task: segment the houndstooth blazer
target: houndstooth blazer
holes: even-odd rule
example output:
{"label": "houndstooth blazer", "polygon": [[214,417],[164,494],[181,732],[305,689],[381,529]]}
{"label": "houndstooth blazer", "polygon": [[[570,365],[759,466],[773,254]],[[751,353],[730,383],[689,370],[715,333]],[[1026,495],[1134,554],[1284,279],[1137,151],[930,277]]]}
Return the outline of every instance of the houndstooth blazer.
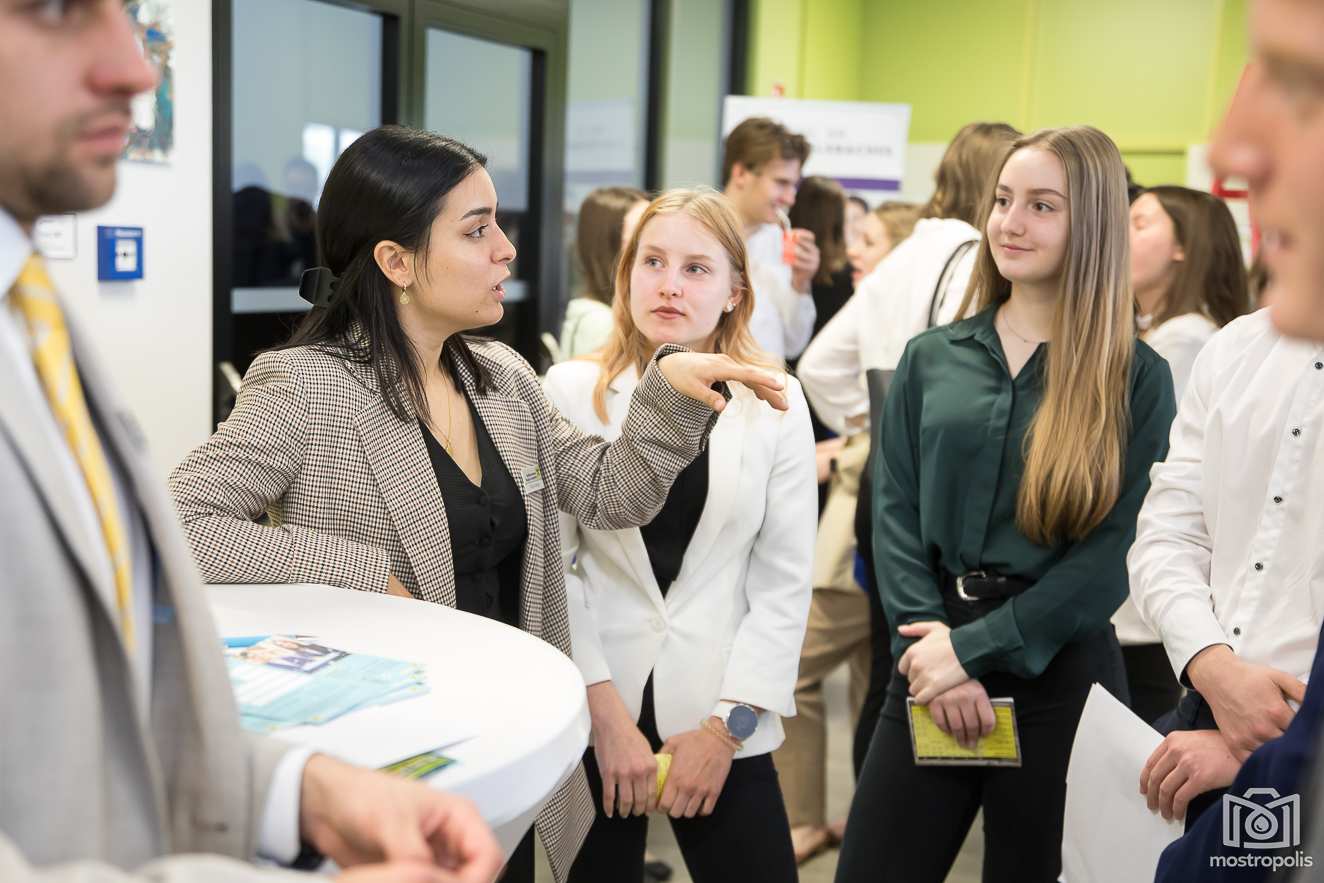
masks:
{"label": "houndstooth blazer", "polygon": [[[456,595],[450,537],[442,498],[417,419],[400,420],[390,411],[370,365],[352,363],[313,346],[261,354],[249,369],[231,417],[173,471],[169,485],[201,572],[209,582],[320,583],[384,593],[389,572],[418,598],[454,607]],[[548,401],[532,368],[517,353],[497,342],[473,340],[469,347],[491,378],[486,393],[478,393],[475,377],[461,364],[457,374],[510,473],[520,484],[532,468],[540,471],[544,488],[525,492],[527,531],[522,570],[521,627],[569,655],[571,650],[557,507],[592,527],[615,530],[649,522],[661,508],[674,478],[700,451],[717,416],[708,406],[674,390],[654,363],[643,376],[619,441],[609,444],[566,421]],[[582,769],[542,809],[536,822],[558,881],[563,881],[595,815]],[[265,513],[270,525],[255,523]]]}

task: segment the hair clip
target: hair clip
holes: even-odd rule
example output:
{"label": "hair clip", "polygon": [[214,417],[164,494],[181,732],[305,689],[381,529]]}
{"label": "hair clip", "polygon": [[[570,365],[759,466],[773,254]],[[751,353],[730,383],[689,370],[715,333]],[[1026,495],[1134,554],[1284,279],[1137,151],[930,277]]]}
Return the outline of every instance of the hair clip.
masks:
{"label": "hair clip", "polygon": [[300,297],[315,307],[325,307],[329,305],[333,297],[339,278],[327,267],[315,267],[305,270],[302,274],[299,289]]}

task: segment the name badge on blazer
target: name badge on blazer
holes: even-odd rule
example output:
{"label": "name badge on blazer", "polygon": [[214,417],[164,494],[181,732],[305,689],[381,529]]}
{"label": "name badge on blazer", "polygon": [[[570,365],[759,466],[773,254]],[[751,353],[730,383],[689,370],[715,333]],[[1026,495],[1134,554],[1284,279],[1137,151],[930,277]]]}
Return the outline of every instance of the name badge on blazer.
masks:
{"label": "name badge on blazer", "polygon": [[544,489],[544,485],[540,467],[535,465],[522,467],[520,470],[520,484],[525,495]]}

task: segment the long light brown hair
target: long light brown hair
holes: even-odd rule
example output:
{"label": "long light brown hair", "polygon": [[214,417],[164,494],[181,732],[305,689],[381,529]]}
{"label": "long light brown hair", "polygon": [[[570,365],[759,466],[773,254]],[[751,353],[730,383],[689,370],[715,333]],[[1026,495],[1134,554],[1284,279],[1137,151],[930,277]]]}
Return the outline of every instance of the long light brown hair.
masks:
{"label": "long light brown hair", "polygon": [[732,292],[741,294],[733,310],[721,314],[711,342],[711,351],[725,354],[742,363],[767,367],[775,366],[775,361],[758,347],[748,328],[753,309],[753,297],[745,242],[734,210],[721,194],[710,189],[676,189],[662,193],[649,204],[623,250],[617,268],[613,306],[614,330],[603,349],[587,357],[600,362],[602,367],[593,394],[594,411],[602,421],[607,422],[606,391],[612,381],[632,365],[641,376],[656,350],[635,324],[631,311],[631,273],[637,258],[640,237],[652,219],[663,214],[683,214],[697,221],[715,237],[726,253],[730,265]]}
{"label": "long light brown hair", "polygon": [[575,247],[578,264],[583,280],[583,292],[585,296],[603,303],[610,303],[616,262],[620,252],[624,220],[629,211],[638,203],[647,201],[648,195],[637,188],[620,186],[599,187],[588,194],[581,205],[578,218]]}
{"label": "long light brown hair", "polygon": [[[1043,397],[1024,438],[1025,470],[1019,487],[1017,526],[1032,541],[1043,544],[1082,539],[1108,515],[1119,495],[1130,422],[1130,377],[1136,343],[1134,309],[1129,273],[1129,210],[1125,167],[1114,141],[1091,126],[1042,130],[1015,142],[1011,153],[1030,147],[1048,151],[1062,163],[1067,181],[1069,236],[1045,372]],[[972,305],[979,311],[1002,304],[1009,298],[1012,285],[997,269],[987,235],[981,242],[967,292],[957,316],[965,316]],[[989,183],[979,225],[984,232],[993,206],[1000,169]]]}
{"label": "long light brown hair", "polygon": [[990,177],[995,179],[1014,141],[1021,136],[1020,132],[1008,124],[999,122],[974,122],[962,127],[950,142],[935,173],[935,189],[931,198],[920,210],[919,218],[950,218],[962,220],[974,225],[979,216],[981,201],[989,187]]}
{"label": "long light brown hair", "polygon": [[1209,193],[1175,185],[1160,185],[1141,191],[1153,195],[1172,222],[1175,240],[1184,252],[1184,258],[1175,268],[1150,328],[1156,328],[1170,319],[1192,312],[1202,313],[1221,327],[1250,310],[1247,274],[1236,224],[1225,202]]}

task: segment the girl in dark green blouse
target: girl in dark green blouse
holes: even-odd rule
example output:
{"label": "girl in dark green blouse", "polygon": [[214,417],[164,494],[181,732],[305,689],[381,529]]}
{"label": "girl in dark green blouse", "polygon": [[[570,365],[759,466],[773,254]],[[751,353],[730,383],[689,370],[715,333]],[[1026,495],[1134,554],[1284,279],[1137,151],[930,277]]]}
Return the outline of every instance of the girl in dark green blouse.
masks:
{"label": "girl in dark green blouse", "polygon": [[[837,882],[892,880],[919,883],[943,881],[978,810],[985,815],[985,881],[1054,881],[1058,877],[1067,762],[1089,686],[1097,681],[1126,698],[1120,651],[1109,620],[1128,593],[1125,561],[1153,461],[1164,457],[1175,408],[1169,367],[1137,339],[1128,270],[1128,210],[1125,169],[1114,142],[1094,128],[1044,130],[1015,142],[988,195],[981,246],[959,321],[912,338],[898,367],[884,410],[875,467],[874,536],[877,575],[899,665],[852,804]],[[994,729],[993,697],[1013,697],[1021,755],[1020,767],[917,765],[911,748],[906,697],[927,706],[936,724],[967,747]]]}

